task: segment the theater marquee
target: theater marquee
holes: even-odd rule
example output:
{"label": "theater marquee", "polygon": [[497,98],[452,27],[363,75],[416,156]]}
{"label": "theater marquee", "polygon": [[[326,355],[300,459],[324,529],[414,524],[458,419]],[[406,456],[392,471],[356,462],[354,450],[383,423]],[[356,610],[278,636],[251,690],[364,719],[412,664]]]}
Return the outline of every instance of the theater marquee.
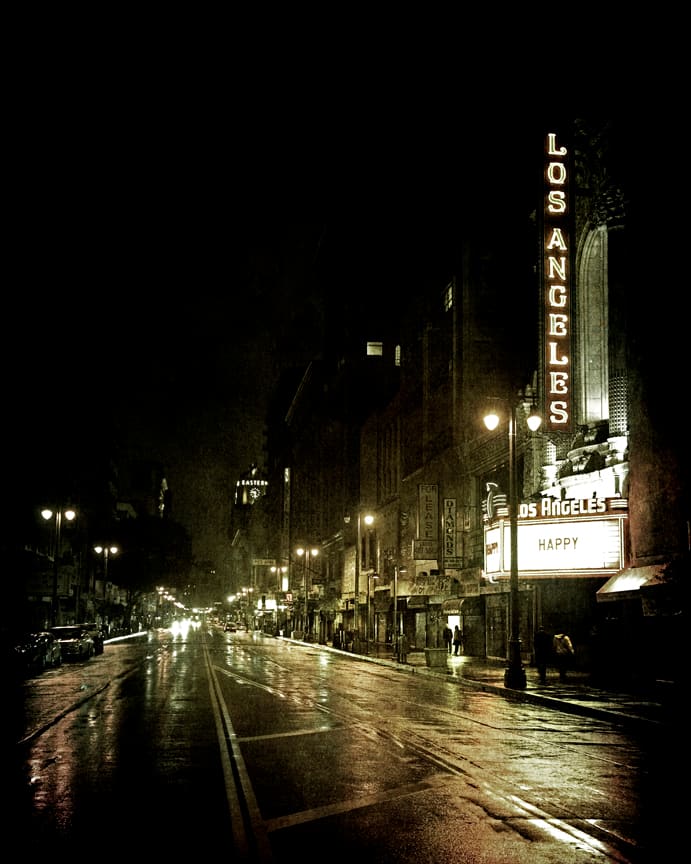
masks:
{"label": "theater marquee", "polygon": [[[551,506],[533,508],[522,505],[522,517],[518,521],[518,568],[520,577],[589,576],[609,576],[623,567],[625,513],[611,509],[607,499],[592,499],[555,502],[545,499]],[[491,582],[510,577],[510,520],[501,518],[485,531],[485,575]]]}

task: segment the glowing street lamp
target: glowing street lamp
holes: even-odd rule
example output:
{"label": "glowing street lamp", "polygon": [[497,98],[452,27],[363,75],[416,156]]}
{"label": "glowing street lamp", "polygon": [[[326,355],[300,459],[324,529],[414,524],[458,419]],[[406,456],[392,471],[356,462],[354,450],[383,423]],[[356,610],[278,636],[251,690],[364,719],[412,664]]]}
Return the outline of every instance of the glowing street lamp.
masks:
{"label": "glowing street lamp", "polygon": [[106,586],[108,575],[108,563],[110,557],[116,555],[120,551],[119,547],[115,545],[108,546],[94,545],[94,550],[97,555],[102,555],[104,560],[103,587],[103,598],[105,601],[106,595]]}
{"label": "glowing street lamp", "polygon": [[299,547],[295,550],[298,557],[304,558],[303,582],[304,594],[304,637],[308,635],[309,620],[308,615],[308,576],[309,558],[319,556],[319,549],[315,547],[308,548],[304,547]]}
{"label": "glowing street lamp", "polygon": [[288,568],[285,564],[281,566],[273,565],[269,568],[271,573],[277,576],[278,580],[277,586],[277,590],[284,592],[288,590]]}
{"label": "glowing street lamp", "polygon": [[53,577],[51,607],[51,624],[54,626],[59,623],[59,604],[58,589],[59,561],[61,554],[62,522],[63,518],[68,522],[73,522],[76,518],[77,514],[75,510],[71,508],[59,509],[55,511],[45,507],[41,512],[42,518],[46,521],[54,520],[55,530],[55,545],[53,557]]}
{"label": "glowing street lamp", "polygon": [[[507,688],[525,689],[527,685],[525,670],[522,665],[521,656],[519,594],[518,567],[518,544],[517,519],[518,511],[516,465],[516,402],[509,402],[508,429],[509,463],[509,509],[510,531],[510,598],[511,616],[508,666],[505,672],[504,684]],[[495,410],[483,417],[485,425],[491,432],[497,428],[501,418]],[[541,417],[533,406],[527,421],[528,428],[532,431],[537,431],[541,424]]]}
{"label": "glowing street lamp", "polygon": [[356,541],[357,545],[355,563],[354,596],[355,594],[354,609],[354,632],[358,639],[360,635],[359,626],[359,603],[360,579],[362,552],[362,521],[368,527],[372,525],[374,521],[374,516],[370,514],[363,514],[358,510],[357,529],[357,537]]}

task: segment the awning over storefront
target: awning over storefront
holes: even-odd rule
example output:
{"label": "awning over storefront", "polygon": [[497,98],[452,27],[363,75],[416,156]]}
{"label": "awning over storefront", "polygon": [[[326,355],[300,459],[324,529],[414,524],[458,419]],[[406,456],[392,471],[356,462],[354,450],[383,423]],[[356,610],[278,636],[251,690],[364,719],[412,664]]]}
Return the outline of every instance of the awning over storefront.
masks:
{"label": "awning over storefront", "polygon": [[632,568],[625,568],[614,575],[596,592],[597,602],[633,599],[640,598],[639,588],[648,587],[664,582],[663,572],[667,564],[658,564]]}
{"label": "awning over storefront", "polygon": [[462,605],[464,601],[463,598],[451,598],[443,601],[441,610],[442,614],[460,614]]}

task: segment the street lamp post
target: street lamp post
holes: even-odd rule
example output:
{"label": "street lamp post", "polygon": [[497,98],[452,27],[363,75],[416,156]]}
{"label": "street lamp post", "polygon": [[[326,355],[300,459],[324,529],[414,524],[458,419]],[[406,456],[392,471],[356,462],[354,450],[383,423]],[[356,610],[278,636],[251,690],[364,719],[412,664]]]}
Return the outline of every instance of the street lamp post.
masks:
{"label": "street lamp post", "polygon": [[156,603],[156,626],[159,627],[163,624],[162,613],[163,596],[166,589],[162,586],[157,586],[156,589],[157,596]]}
{"label": "street lamp post", "polygon": [[369,514],[362,515],[361,511],[358,511],[357,528],[355,567],[354,592],[354,634],[358,641],[360,637],[359,606],[360,578],[362,550],[362,522],[364,521],[367,526],[371,526],[374,521],[374,517]]}
{"label": "street lamp post", "polygon": [[[254,630],[254,610],[252,604],[252,594],[254,590],[253,585],[248,587],[243,587],[242,590],[243,605],[244,623],[247,631]],[[252,612],[252,624],[250,628],[250,609]]]}
{"label": "street lamp post", "polygon": [[285,609],[285,605],[280,602],[281,595],[287,590],[287,579],[288,567],[285,565],[272,565],[270,568],[271,573],[277,577],[277,581],[275,587],[277,603],[276,604],[276,635],[279,635],[283,613]]}
{"label": "street lamp post", "polygon": [[367,593],[367,609],[366,632],[366,653],[369,653],[369,648],[371,637],[371,587],[372,581],[379,577],[375,574],[368,574]]}
{"label": "street lamp post", "polygon": [[[515,689],[525,689],[527,685],[526,674],[522,664],[521,655],[518,562],[518,535],[517,526],[518,506],[516,464],[516,402],[512,400],[509,404],[508,427],[509,464],[509,511],[510,533],[510,627],[508,663],[504,678],[505,687]],[[500,417],[493,411],[484,418],[485,425],[491,432],[498,427]],[[526,423],[531,431],[536,431],[541,423],[541,418],[533,408]]]}
{"label": "street lamp post", "polygon": [[397,564],[394,564],[394,585],[393,608],[393,612],[394,648],[396,645],[396,641],[400,635],[400,631],[398,611],[398,580],[399,574],[407,572],[407,567],[401,567]]}
{"label": "street lamp post", "polygon": [[48,508],[41,510],[41,515],[47,522],[54,518],[55,530],[55,545],[53,557],[53,571],[51,605],[51,624],[54,626],[59,623],[59,600],[58,591],[59,561],[61,553],[62,523],[63,517],[66,521],[71,522],[76,518],[76,512],[73,508],[58,509],[54,511]]}
{"label": "street lamp post", "polygon": [[277,592],[283,592],[287,590],[286,585],[286,575],[288,571],[288,567],[284,565],[282,566],[274,565],[270,567],[270,572],[277,577],[276,588]]}
{"label": "street lamp post", "polygon": [[309,631],[308,602],[308,577],[309,561],[311,557],[316,557],[319,553],[319,549],[315,547],[310,548],[304,547],[298,547],[295,552],[301,559],[304,555],[303,581],[304,597],[304,617],[303,638],[307,638]]}
{"label": "street lamp post", "polygon": [[103,598],[105,602],[106,596],[106,588],[108,573],[108,563],[110,555],[116,555],[120,550],[116,545],[106,546],[97,545],[93,548],[97,555],[102,555],[104,559]]}

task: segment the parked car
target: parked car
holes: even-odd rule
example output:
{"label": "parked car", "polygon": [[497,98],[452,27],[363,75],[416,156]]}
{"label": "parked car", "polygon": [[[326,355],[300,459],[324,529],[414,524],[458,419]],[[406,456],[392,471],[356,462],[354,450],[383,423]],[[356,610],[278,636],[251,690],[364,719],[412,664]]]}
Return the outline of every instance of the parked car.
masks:
{"label": "parked car", "polygon": [[104,647],[105,634],[99,625],[95,622],[87,622],[77,625],[88,631],[94,642],[94,648],[95,654],[99,654],[103,653]]}
{"label": "parked car", "polygon": [[45,631],[25,633],[18,639],[14,647],[14,660],[17,671],[26,674],[34,674],[60,665],[62,661],[62,645],[52,633]]}
{"label": "parked car", "polygon": [[63,660],[73,659],[84,660],[91,658],[95,653],[94,641],[89,632],[80,625],[53,626],[50,632],[55,636],[60,643],[62,651]]}

